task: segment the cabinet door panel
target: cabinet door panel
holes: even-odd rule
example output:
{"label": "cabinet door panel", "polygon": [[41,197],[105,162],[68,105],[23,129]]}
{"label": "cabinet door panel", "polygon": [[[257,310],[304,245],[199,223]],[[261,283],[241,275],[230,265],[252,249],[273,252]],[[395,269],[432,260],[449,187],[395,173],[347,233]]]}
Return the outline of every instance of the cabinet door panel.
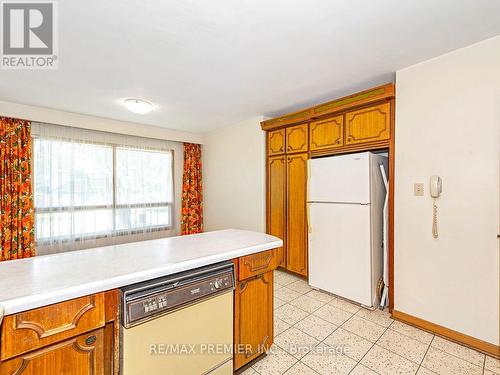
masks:
{"label": "cabinet door panel", "polygon": [[385,103],[383,104],[346,113],[346,145],[385,140],[390,139],[390,126],[391,120],[390,103]]}
{"label": "cabinet door panel", "polygon": [[[272,157],[268,159],[268,233],[281,239],[285,242],[285,232],[286,226],[285,222],[286,218],[285,214],[286,186],[285,188],[286,178],[286,163],[285,156],[278,157]],[[286,257],[284,253],[285,245],[277,250],[278,264],[284,266]]]}
{"label": "cabinet door panel", "polygon": [[5,316],[1,329],[2,333],[1,348],[1,359],[4,360],[68,338],[76,336],[84,332],[90,331],[103,326],[105,320],[104,293],[81,297],[67,301],[11,315]]}
{"label": "cabinet door panel", "polygon": [[30,375],[53,374],[90,375],[104,375],[104,329],[102,328],[83,335],[27,353],[9,360],[0,363],[0,375],[10,375],[15,374]]}
{"label": "cabinet door panel", "polygon": [[344,145],[344,116],[338,116],[336,117],[313,122],[310,125],[310,151],[340,147]]}
{"label": "cabinet door panel", "polygon": [[286,128],[286,152],[289,153],[303,152],[308,151],[308,124],[302,124],[292,127]]}
{"label": "cabinet door panel", "polygon": [[285,152],[285,129],[278,129],[280,130],[271,131],[267,133],[268,141],[268,154],[269,156],[274,155],[284,154]]}
{"label": "cabinet door panel", "polygon": [[269,349],[273,341],[273,270],[252,278],[238,282],[235,292],[235,311],[237,311],[235,324],[236,336],[238,338],[236,352],[234,360],[236,370],[251,361]]}
{"label": "cabinet door panel", "polygon": [[307,224],[306,205],[307,165],[308,154],[298,154],[296,155],[287,156],[287,248],[286,252],[287,260],[287,269],[307,277]]}

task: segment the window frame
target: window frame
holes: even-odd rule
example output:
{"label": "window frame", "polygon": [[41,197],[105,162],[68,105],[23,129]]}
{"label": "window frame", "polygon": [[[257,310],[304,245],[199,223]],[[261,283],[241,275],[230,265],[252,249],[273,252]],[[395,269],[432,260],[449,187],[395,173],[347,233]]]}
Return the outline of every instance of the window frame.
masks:
{"label": "window frame", "polygon": [[[174,217],[175,201],[174,162],[174,150],[140,146],[130,146],[113,143],[95,142],[81,141],[73,139],[48,137],[32,136],[33,144],[33,149],[36,141],[47,139],[64,142],[86,143],[91,144],[109,146],[112,150],[112,205],[106,205],[63,206],[38,208],[34,204],[35,230],[35,243],[39,246],[43,246],[57,243],[62,244],[74,241],[77,242],[94,239],[99,239],[117,237],[123,237],[153,232],[168,231],[175,229],[173,221]],[[117,204],[117,164],[116,154],[117,148],[129,148],[133,150],[144,151],[148,151],[167,154],[171,155],[170,171],[171,175],[171,187],[172,197],[171,202],[137,203],[129,204]],[[37,214],[65,212],[66,211],[83,211],[100,210],[107,209],[112,210],[113,230],[107,233],[96,232],[83,235],[78,235],[60,236],[41,239],[37,239],[36,234],[36,218]],[[116,229],[116,210],[126,208],[149,208],[151,207],[168,207],[168,212],[170,225],[157,225],[125,229]],[[35,152],[33,152],[32,163],[32,177],[34,194],[36,189],[35,184]]]}

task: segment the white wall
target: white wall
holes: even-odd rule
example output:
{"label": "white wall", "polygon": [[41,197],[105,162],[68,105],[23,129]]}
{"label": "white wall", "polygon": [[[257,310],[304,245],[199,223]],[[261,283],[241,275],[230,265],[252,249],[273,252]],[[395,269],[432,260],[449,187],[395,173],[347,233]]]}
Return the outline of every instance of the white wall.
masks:
{"label": "white wall", "polygon": [[0,101],[0,116],[16,118],[44,123],[74,127],[85,129],[103,131],[114,133],[138,136],[172,141],[196,143],[202,144],[202,135],[198,133],[193,133],[175,130],[162,127],[148,125],[130,122],[114,120],[105,118],[63,111],[40,107],[9,102]]}
{"label": "white wall", "polygon": [[240,123],[205,134],[202,149],[203,177],[204,189],[204,225],[206,231],[230,228],[245,229],[265,232],[265,135],[260,126],[261,117],[254,117]]}
{"label": "white wall", "polygon": [[[397,72],[395,216],[395,309],[497,345],[499,344],[499,242],[496,238],[499,228],[500,65],[500,36],[492,39],[467,47]],[[429,195],[429,177],[434,174],[440,175],[443,180],[443,192],[438,201],[439,240],[431,237],[432,214],[432,200]],[[425,183],[425,197],[413,197],[413,185],[416,181]]]}

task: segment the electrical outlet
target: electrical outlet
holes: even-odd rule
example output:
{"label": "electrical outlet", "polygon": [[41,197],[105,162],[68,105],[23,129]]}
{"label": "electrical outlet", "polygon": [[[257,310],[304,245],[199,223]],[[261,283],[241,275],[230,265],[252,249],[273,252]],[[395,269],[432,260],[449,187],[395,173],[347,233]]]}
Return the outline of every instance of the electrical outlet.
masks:
{"label": "electrical outlet", "polygon": [[423,196],[424,194],[424,184],[422,183],[415,183],[414,186],[414,195],[417,196]]}

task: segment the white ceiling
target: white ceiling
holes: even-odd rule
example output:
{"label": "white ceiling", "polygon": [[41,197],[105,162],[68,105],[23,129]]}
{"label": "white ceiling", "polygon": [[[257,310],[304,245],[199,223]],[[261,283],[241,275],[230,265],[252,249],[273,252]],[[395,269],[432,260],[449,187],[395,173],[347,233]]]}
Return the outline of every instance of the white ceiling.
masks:
{"label": "white ceiling", "polygon": [[[273,116],[393,80],[396,70],[493,36],[500,34],[500,1],[496,0],[302,0],[147,0],[65,0],[59,2],[59,69],[55,71],[0,71],[0,100],[15,102],[194,132],[204,132],[258,115]],[[128,113],[119,101],[126,97],[144,97],[157,105],[155,112],[141,116]]]}

